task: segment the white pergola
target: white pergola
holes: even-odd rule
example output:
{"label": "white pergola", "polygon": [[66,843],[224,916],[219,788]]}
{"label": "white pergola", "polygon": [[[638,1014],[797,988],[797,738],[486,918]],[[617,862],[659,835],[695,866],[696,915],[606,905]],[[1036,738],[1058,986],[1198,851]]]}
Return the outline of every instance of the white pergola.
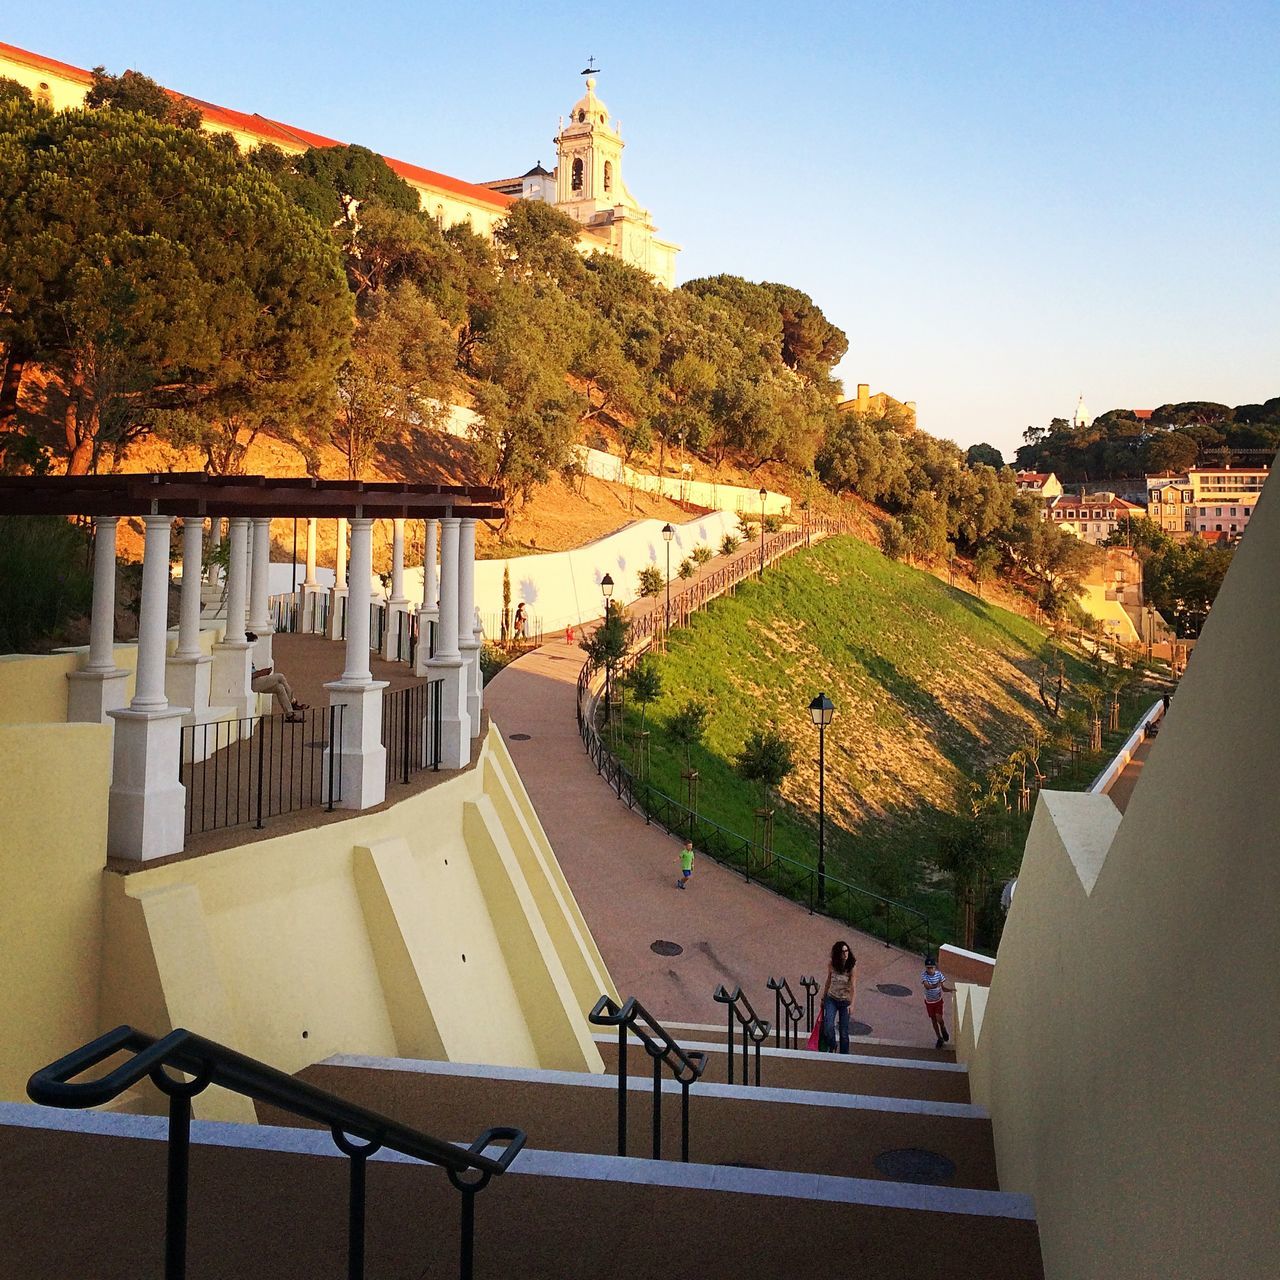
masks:
{"label": "white pergola", "polygon": [[[441,768],[465,768],[481,722],[480,633],[473,601],[476,521],[503,518],[502,492],[488,487],[208,476],[200,472],[80,477],[0,477],[0,510],[17,514],[80,515],[96,519],[90,646],[81,668],[69,676],[68,720],[115,722],[107,852],[140,861],[179,852],[183,846],[185,791],[179,776],[181,726],[256,714],[257,696],[250,687],[252,669],[271,663],[272,621],[268,596],[270,524],[273,517],[307,520],[307,576],[300,599],[321,590],[315,582],[315,538],[318,519],[338,521],[338,545],[328,633],[334,639],[339,598],[346,598],[345,665],[340,679],[327,684],[331,705],[343,706],[340,740],[334,744],[342,808],[367,809],[385,799],[385,749],[381,743],[382,692],[387,682],[373,679],[369,663],[373,521],[393,520],[393,563],[387,636],[395,636],[397,615],[411,607],[404,594],[405,521],[425,521],[424,594],[419,621],[437,623],[434,655],[419,647],[414,674],[442,681]],[[116,536],[120,518],[141,519],[145,528],[135,693],[125,706],[126,671],[116,668],[114,652]],[[225,587],[225,628],[207,657],[200,646],[201,588],[206,519],[216,541],[226,519],[230,546]],[[171,534],[174,519],[182,520],[182,589],[176,647],[168,654],[168,597]],[[351,572],[347,578],[345,546],[349,531]]]}

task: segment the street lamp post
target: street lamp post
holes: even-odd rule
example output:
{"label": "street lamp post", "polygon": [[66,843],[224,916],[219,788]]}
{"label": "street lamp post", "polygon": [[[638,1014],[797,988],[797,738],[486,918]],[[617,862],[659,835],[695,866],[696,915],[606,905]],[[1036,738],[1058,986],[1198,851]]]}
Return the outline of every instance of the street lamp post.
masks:
{"label": "street lamp post", "polygon": [[[601,580],[601,588],[604,606],[603,621],[602,626],[607,627],[610,615],[610,603],[614,588],[614,583],[611,575],[606,573]],[[606,672],[605,701],[606,719],[610,719],[611,711],[612,660],[606,656]]]}
{"label": "street lamp post", "polygon": [[764,578],[765,558],[765,504],[767,497],[767,490],[762,486],[759,492],[761,506],[760,535],[760,578]]}
{"label": "street lamp post", "polygon": [[808,705],[811,719],[819,731],[819,835],[817,877],[817,901],[819,906],[825,905],[825,729],[834,716],[834,705],[823,691]]}
{"label": "street lamp post", "polygon": [[665,620],[665,632],[669,632],[671,624],[671,593],[670,588],[671,578],[670,567],[671,545],[675,532],[672,524],[668,523],[663,526],[661,532],[666,545],[666,597]]}

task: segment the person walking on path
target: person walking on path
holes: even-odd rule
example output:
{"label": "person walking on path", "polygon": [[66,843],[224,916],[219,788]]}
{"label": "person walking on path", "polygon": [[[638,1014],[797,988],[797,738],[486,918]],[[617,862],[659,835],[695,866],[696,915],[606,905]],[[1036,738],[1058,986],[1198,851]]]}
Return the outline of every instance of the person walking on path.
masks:
{"label": "person walking on path", "polygon": [[850,1053],[849,1038],[850,1013],[856,990],[855,971],[856,960],[848,944],[839,940],[832,947],[826,980],[822,995],[823,1034],[828,1045],[834,1049],[837,1037],[836,1032],[838,1023],[839,1052],[846,1055]]}
{"label": "person walking on path", "polygon": [[514,617],[513,628],[515,642],[522,642],[525,638],[527,623],[526,607],[524,602],[519,602]]}
{"label": "person walking on path", "polygon": [[694,855],[693,843],[691,839],[686,839],[680,854],[681,877],[677,882],[677,887],[683,891],[686,887],[693,873]]}
{"label": "person walking on path", "polygon": [[938,969],[935,959],[932,955],[926,955],[922,981],[926,1009],[937,1037],[935,1047],[940,1050],[949,1037],[945,1022],[945,1011],[944,992],[953,992],[954,988],[946,984],[945,975]]}

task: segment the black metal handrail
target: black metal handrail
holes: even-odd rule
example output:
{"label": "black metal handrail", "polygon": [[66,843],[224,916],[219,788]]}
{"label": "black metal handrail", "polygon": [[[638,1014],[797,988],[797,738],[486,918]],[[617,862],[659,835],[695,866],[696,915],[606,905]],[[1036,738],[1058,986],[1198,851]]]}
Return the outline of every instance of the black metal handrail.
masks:
{"label": "black metal handrail", "polygon": [[707,1061],[705,1052],[684,1050],[633,996],[620,1005],[607,995],[602,995],[588,1015],[588,1019],[593,1025],[618,1027],[618,1071],[617,1155],[627,1155],[628,1035],[634,1034],[653,1061],[652,1143],[653,1160],[661,1160],[661,1068],[666,1066],[682,1090],[681,1160],[689,1162],[689,1088],[702,1076]]}
{"label": "black metal handrail", "polygon": [[444,678],[439,677],[433,680],[421,681],[396,690],[386,690],[383,694],[381,741],[386,750],[386,783],[408,784],[411,774],[427,769],[440,770]]}
{"label": "black metal handrail", "polygon": [[767,1038],[771,1029],[769,1022],[760,1018],[755,1012],[749,1000],[738,986],[731,994],[722,983],[714,993],[713,1000],[727,1005],[727,1083],[734,1084],[735,1020],[742,1028],[742,1082],[744,1086],[751,1083],[748,1077],[748,1060],[749,1048],[754,1044],[755,1052],[754,1086],[759,1087],[761,1082],[760,1046]]}
{"label": "black metal handrail", "polygon": [[185,788],[184,831],[188,836],[249,823],[262,830],[267,819],[322,804],[330,813],[341,798],[341,774],[335,749],[341,740],[345,707],[340,704],[297,711],[293,720],[280,715],[256,716],[181,726],[179,738],[179,778]]}
{"label": "black metal handrail", "polygon": [[775,1047],[784,1047],[793,1049],[798,1047],[798,1024],[804,1018],[804,1013],[798,1001],[792,992],[787,979],[770,977],[767,982],[767,987],[775,992]]}
{"label": "black metal handrail", "polygon": [[816,1015],[817,993],[820,985],[816,976],[802,976],[799,980],[800,984],[806,991],[806,1033],[812,1032]]}
{"label": "black metal handrail", "polygon": [[[459,1276],[464,1280],[472,1279],[474,1266],[474,1197],[496,1175],[504,1174],[526,1142],[525,1132],[511,1127],[488,1128],[465,1148],[430,1136],[351,1103],[256,1060],[180,1028],[159,1039],[123,1024],[34,1073],[27,1084],[28,1097],[38,1104],[67,1109],[101,1107],[147,1077],[169,1100],[168,1157],[164,1280],[184,1280],[187,1264],[188,1177],[192,1099],[212,1084],[327,1127],[340,1151],[349,1158],[348,1280],[361,1280],[364,1274],[366,1188],[366,1159],[383,1147],[443,1168],[462,1197]],[[76,1077],[122,1051],[134,1056],[98,1079],[77,1082]],[[498,1156],[484,1154],[489,1147],[506,1144]],[[192,1078],[174,1077],[166,1068]]]}

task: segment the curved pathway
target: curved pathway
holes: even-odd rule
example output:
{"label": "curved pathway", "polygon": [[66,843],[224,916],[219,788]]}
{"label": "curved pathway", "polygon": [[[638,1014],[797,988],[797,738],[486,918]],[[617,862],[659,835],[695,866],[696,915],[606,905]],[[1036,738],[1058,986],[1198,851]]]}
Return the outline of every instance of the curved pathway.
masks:
{"label": "curved pathway", "polygon": [[[700,855],[689,890],[677,891],[680,843],[621,802],[596,773],[579,739],[575,711],[576,681],[586,655],[561,637],[509,664],[485,689],[486,708],[505,740],[552,845],[622,996],[637,995],[660,1019],[722,1023],[725,1009],[711,998],[718,983],[741,984],[761,1016],[773,1020],[775,1003],[764,985],[769,975],[786,976],[802,998],[797,979],[804,973],[823,978],[832,941],[847,937],[857,957],[858,995],[852,1016],[870,1026],[870,1036],[931,1045],[933,1040],[919,991],[920,957],[818,916]],[[675,958],[654,953],[650,945],[658,941],[674,942],[684,950]],[[880,983],[909,988],[909,996],[889,996],[876,989]]]}

